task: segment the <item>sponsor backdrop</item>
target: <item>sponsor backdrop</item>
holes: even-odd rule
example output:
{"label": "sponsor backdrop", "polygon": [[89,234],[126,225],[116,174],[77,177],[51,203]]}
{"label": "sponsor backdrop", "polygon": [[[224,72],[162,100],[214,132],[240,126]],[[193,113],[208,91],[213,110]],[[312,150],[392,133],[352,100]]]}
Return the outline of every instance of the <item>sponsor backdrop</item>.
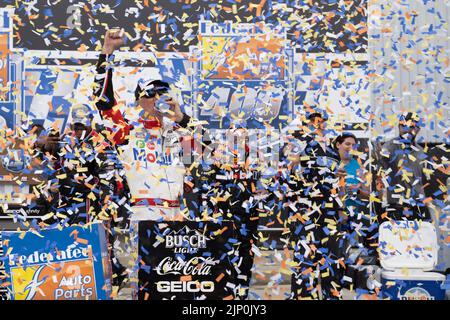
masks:
{"label": "sponsor backdrop", "polygon": [[105,236],[106,231],[102,225],[98,223],[85,228],[79,227],[69,227],[62,230],[55,229],[51,230],[44,230],[38,233],[32,231],[24,232],[2,232],[2,247],[4,255],[1,259],[5,267],[6,279],[2,286],[6,286],[12,299],[17,300],[102,300],[109,299],[111,292],[111,274],[107,244]]}
{"label": "sponsor backdrop", "polygon": [[[116,55],[114,78],[118,106],[131,118],[136,84],[139,79],[161,79],[176,84],[180,103],[185,112],[207,122],[211,130],[225,130],[235,121],[243,122],[247,128],[282,138],[286,130],[296,126],[296,118],[308,108],[320,107],[329,112],[331,129],[353,131],[358,137],[368,138],[370,114],[368,86],[367,26],[366,1],[260,1],[185,1],[171,0],[157,1],[68,1],[38,0],[27,2],[4,0],[0,2],[0,125],[11,130],[30,120],[63,130],[70,121],[70,107],[81,104],[92,105],[92,86],[96,60],[100,51],[105,30],[119,27],[124,29],[129,42]],[[210,264],[216,257],[201,256],[207,253],[198,247],[190,253],[183,241],[181,248],[168,247],[159,239],[170,231],[189,234],[198,232],[206,237],[211,246],[228,241],[227,234],[211,236],[219,227],[213,225],[189,226],[189,230],[180,228],[177,224],[162,226],[150,224],[141,229],[148,233],[140,248],[144,263],[139,272],[140,299],[184,297],[196,298],[229,297],[232,293],[232,284],[227,285],[228,266]],[[189,263],[203,264],[204,275],[147,273],[146,268],[160,265],[166,256],[173,260],[164,262],[160,267],[190,269]],[[278,211],[274,213],[264,225],[276,227]],[[189,280],[179,284],[180,279],[200,279],[201,286],[191,286]],[[159,283],[159,287],[146,287],[147,283]],[[33,266],[34,273],[46,271]],[[103,294],[97,286],[97,299]],[[22,295],[30,293],[21,287]],[[158,250],[152,247],[159,241]],[[209,292],[213,283],[215,292]]]}
{"label": "sponsor backdrop", "polygon": [[[130,49],[137,49],[163,51],[188,51],[188,47],[199,44],[197,36],[200,21],[207,20],[217,23],[228,21],[236,23],[258,23],[263,22],[286,26],[288,40],[291,46],[302,52],[344,52],[348,51],[362,53],[367,50],[367,21],[365,0],[347,1],[331,1],[327,0],[305,1],[284,0],[278,1],[244,0],[240,1],[226,0],[218,2],[212,1],[147,0],[130,2],[113,0],[99,1],[60,1],[37,0],[21,4],[16,7],[18,16],[16,30],[19,36],[15,40],[16,47],[40,50],[77,50],[81,45],[85,50],[94,51],[101,47],[100,37],[107,27],[123,27],[130,36]],[[16,6],[15,0],[3,0],[4,3]]]}
{"label": "sponsor backdrop", "polygon": [[264,137],[270,130],[272,136],[283,139],[285,131],[298,125],[298,116],[308,108],[320,107],[330,114],[329,127],[337,134],[343,130],[350,131],[360,138],[362,154],[368,154],[367,142],[371,111],[369,106],[366,1],[341,2],[317,1],[300,5],[295,1],[224,1],[219,4],[204,1],[192,4],[178,1],[148,1],[129,3],[118,1],[87,2],[75,1],[40,1],[27,2],[2,1],[8,9],[0,9],[1,59],[3,67],[1,71],[0,91],[9,99],[0,100],[0,122],[13,130],[25,121],[30,120],[63,130],[70,121],[70,107],[81,104],[92,105],[92,88],[95,62],[99,53],[105,28],[123,27],[129,40],[126,46],[117,53],[114,80],[118,104],[128,117],[133,117],[134,90],[139,79],[161,79],[175,84],[178,89],[178,97],[185,112],[203,120],[212,131],[226,129],[236,120]]}
{"label": "sponsor backdrop", "polygon": [[239,256],[235,254],[237,241],[233,236],[233,223],[224,222],[220,224],[209,222],[167,222],[163,223],[144,221],[139,223],[139,254],[140,262],[138,274],[139,282],[138,298],[142,300],[181,299],[191,300],[196,299],[200,300],[211,299],[220,300],[233,298],[235,285],[232,280],[234,273],[233,263],[237,263]]}
{"label": "sponsor backdrop", "polygon": [[[65,126],[70,106],[77,102],[90,102],[93,64],[101,47],[103,34],[107,28],[122,27],[129,40],[117,68],[117,94],[125,109],[131,103],[136,82],[141,77],[160,78],[174,82],[179,86],[186,110],[211,123],[211,128],[228,128],[231,119],[245,119],[248,128],[263,128],[268,125],[279,129],[294,119],[296,108],[326,104],[331,114],[352,115],[352,122],[368,121],[366,65],[367,59],[367,22],[365,1],[338,2],[320,1],[299,5],[294,1],[224,1],[219,4],[202,1],[193,4],[177,1],[146,1],[133,3],[118,1],[87,2],[77,1],[37,1],[26,3],[3,1],[10,9],[0,12],[5,32],[0,35],[0,46],[21,54],[26,67],[21,71],[11,63],[11,58],[2,59],[0,74],[4,84],[25,83],[15,94],[24,94],[23,99],[10,99],[20,105],[5,105],[8,115],[2,115],[8,125],[13,128],[15,111],[22,111],[29,117],[49,124],[56,121],[61,128]],[[138,70],[129,70],[126,66],[143,66]],[[351,83],[342,82],[346,77]],[[4,96],[9,93],[3,88]]]}

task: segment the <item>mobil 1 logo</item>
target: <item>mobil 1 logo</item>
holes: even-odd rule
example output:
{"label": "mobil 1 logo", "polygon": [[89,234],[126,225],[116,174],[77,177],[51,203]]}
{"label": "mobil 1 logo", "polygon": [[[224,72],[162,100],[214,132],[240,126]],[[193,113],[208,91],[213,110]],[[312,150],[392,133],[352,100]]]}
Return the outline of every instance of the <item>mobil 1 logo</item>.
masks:
{"label": "mobil 1 logo", "polygon": [[233,295],[231,282],[232,266],[228,252],[232,252],[233,229],[229,222],[215,223],[210,222],[176,221],[161,222],[141,221],[139,225],[139,257],[140,262],[138,274],[139,282],[138,299],[143,300],[179,299],[183,300],[208,299],[221,299]]}

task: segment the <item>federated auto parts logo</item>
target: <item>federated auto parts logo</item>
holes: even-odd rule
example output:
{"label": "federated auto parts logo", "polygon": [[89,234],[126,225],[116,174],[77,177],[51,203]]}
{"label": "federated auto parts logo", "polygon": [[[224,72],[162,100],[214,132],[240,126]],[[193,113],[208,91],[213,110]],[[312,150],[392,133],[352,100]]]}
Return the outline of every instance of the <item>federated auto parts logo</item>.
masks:
{"label": "federated auto parts logo", "polygon": [[9,254],[9,260],[10,272],[15,295],[15,300],[52,300],[93,299],[97,299],[93,262],[91,256],[92,246],[82,247],[69,246],[64,250],[58,250],[56,254],[48,252],[35,251],[29,254],[25,255],[14,253]]}
{"label": "federated auto parts logo", "polygon": [[11,274],[12,284],[15,292],[14,297],[15,300],[52,300],[97,299],[93,264],[92,260],[88,259],[79,259],[81,260],[67,261],[63,263],[52,263],[36,265],[25,267],[15,267],[11,268]]}
{"label": "federated auto parts logo", "polygon": [[[26,294],[25,299],[26,300],[31,300],[35,297],[38,290],[41,285],[45,283],[44,279],[40,280],[42,270],[46,267],[42,265],[43,266],[38,266],[34,273],[32,271],[31,274],[32,278],[30,282],[26,285],[24,289],[24,293]],[[32,267],[27,269],[32,270]]]}
{"label": "federated auto parts logo", "polygon": [[434,297],[429,294],[429,292],[422,288],[418,287],[414,287],[409,289],[402,295],[400,297],[401,300],[434,300]]}

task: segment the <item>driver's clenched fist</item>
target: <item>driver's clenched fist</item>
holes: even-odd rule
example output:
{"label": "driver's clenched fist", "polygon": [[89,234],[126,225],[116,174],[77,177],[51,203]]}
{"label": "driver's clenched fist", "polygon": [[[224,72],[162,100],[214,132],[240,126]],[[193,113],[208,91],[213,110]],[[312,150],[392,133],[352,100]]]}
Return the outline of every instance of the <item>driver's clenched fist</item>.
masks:
{"label": "driver's clenched fist", "polygon": [[107,31],[104,38],[104,42],[102,50],[102,53],[107,54],[111,54],[117,49],[121,47],[125,42],[124,30],[122,29],[112,29]]}

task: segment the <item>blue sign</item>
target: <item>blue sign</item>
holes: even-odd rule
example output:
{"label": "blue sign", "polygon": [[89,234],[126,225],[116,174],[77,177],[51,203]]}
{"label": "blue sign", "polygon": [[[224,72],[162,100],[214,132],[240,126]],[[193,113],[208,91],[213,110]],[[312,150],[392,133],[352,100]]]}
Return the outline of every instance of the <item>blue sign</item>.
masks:
{"label": "blue sign", "polygon": [[106,300],[110,298],[111,292],[111,270],[106,237],[106,231],[100,222],[89,226],[74,226],[62,229],[50,229],[37,232],[30,231],[26,232],[2,232],[3,248],[4,255],[2,258],[7,276],[6,284],[11,295],[15,300]]}

